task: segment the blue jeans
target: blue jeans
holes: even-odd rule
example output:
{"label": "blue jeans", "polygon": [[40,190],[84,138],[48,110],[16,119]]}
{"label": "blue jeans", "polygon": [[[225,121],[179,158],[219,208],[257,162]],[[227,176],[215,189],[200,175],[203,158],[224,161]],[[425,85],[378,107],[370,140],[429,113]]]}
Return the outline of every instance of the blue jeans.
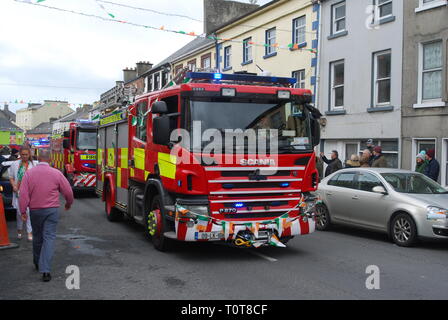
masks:
{"label": "blue jeans", "polygon": [[54,252],[54,244],[56,236],[56,229],[59,218],[59,208],[45,208],[47,209],[30,210],[30,215],[33,232],[33,263],[38,264],[40,273],[49,273],[51,269],[51,264]]}

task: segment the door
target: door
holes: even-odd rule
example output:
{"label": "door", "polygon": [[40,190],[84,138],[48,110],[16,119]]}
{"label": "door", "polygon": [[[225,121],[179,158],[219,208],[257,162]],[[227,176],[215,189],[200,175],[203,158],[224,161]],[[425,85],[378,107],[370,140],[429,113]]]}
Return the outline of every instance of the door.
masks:
{"label": "door", "polygon": [[356,189],[353,189],[351,194],[350,201],[351,214],[350,217],[351,222],[357,225],[370,228],[386,230],[387,226],[387,222],[390,215],[388,208],[389,200],[390,196],[377,193],[372,191],[375,186],[380,186],[387,190],[378,177],[372,173],[364,172],[360,172],[356,175],[355,184]]}
{"label": "door", "polygon": [[354,187],[354,180],[357,172],[343,172],[336,175],[328,181],[324,196],[327,201],[326,202],[330,215],[333,220],[349,221],[350,215],[350,210],[349,203],[350,203]]}

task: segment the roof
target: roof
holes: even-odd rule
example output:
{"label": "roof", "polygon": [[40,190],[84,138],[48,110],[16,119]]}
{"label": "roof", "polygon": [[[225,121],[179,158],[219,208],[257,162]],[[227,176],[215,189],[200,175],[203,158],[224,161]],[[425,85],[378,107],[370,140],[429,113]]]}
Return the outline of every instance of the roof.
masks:
{"label": "roof", "polygon": [[18,131],[23,132],[23,130],[14,124],[9,120],[4,118],[0,118],[0,131]]}
{"label": "roof", "polygon": [[89,114],[93,109],[93,107],[83,107],[80,109],[78,108],[77,110],[57,120],[57,122],[71,122],[75,121],[79,119],[87,119],[89,118]]}
{"label": "roof", "polygon": [[45,122],[40,124],[31,130],[27,131],[27,134],[51,134],[52,132],[52,123],[48,122]]}

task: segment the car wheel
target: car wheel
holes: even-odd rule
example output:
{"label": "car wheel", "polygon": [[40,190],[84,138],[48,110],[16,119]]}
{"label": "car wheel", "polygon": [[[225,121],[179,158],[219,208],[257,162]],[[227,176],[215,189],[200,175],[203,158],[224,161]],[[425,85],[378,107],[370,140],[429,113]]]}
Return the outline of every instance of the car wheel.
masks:
{"label": "car wheel", "polygon": [[327,208],[324,204],[318,204],[316,207],[316,226],[317,230],[322,231],[326,231],[330,229],[331,223],[329,212]]}
{"label": "car wheel", "polygon": [[405,214],[398,214],[393,220],[391,226],[391,233],[393,241],[399,246],[406,247],[410,247],[416,243],[417,237],[417,229],[414,221],[409,215]]}

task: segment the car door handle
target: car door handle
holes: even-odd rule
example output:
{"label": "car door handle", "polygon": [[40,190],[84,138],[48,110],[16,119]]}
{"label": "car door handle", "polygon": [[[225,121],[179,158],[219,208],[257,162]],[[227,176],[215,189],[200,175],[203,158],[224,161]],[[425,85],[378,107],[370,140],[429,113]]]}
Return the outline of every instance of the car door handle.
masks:
{"label": "car door handle", "polygon": [[355,200],[359,200],[359,197],[357,196],[353,196],[352,199]]}

